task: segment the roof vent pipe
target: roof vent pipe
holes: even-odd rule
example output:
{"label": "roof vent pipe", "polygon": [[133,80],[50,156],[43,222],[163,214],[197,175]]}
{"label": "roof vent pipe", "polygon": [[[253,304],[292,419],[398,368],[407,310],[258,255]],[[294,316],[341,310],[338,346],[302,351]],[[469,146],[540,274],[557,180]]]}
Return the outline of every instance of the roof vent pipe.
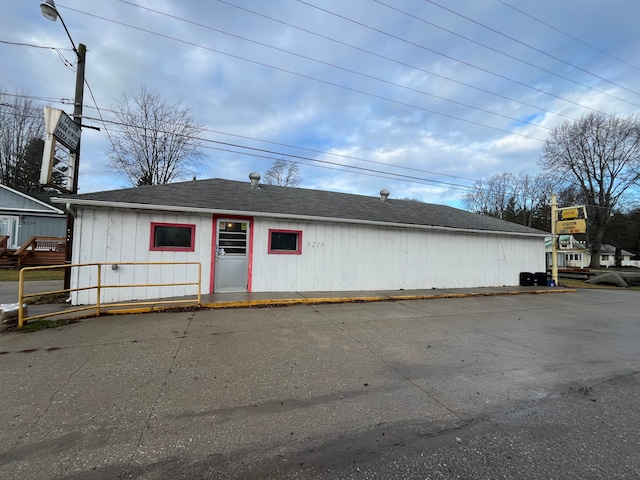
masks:
{"label": "roof vent pipe", "polygon": [[381,202],[387,202],[388,197],[390,193],[388,190],[384,189],[380,191]]}
{"label": "roof vent pipe", "polygon": [[249,176],[251,187],[252,188],[259,188],[259,182],[261,177],[260,173],[252,172]]}

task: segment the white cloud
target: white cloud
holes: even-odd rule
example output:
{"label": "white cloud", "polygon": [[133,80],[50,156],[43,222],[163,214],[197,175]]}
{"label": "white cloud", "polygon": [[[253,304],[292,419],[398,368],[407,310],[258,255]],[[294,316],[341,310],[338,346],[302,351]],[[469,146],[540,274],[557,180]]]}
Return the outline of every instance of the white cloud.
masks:
{"label": "white cloud", "polygon": [[[386,187],[393,195],[455,204],[465,185],[500,172],[536,171],[538,154],[549,129],[593,109],[621,115],[637,112],[640,96],[579,69],[639,92],[640,65],[633,66],[640,41],[635,23],[640,13],[640,3],[615,1],[604,10],[599,0],[569,0],[561,2],[510,0],[509,4],[599,48],[599,52],[502,4],[465,0],[446,6],[461,16],[428,3],[405,0],[387,2],[396,8],[540,67],[533,67],[368,0],[311,2],[361,24],[355,23],[291,0],[215,2],[138,1],[141,6],[169,14],[174,18],[120,2],[90,2],[67,0],[58,7],[75,41],[87,44],[87,79],[101,108],[109,109],[122,92],[134,93],[142,84],[164,96],[168,102],[186,104],[209,129],[229,134],[205,133],[211,140],[264,149],[266,158],[206,149],[206,167],[197,178],[220,177],[245,180],[250,171],[266,171],[272,158],[293,154],[309,158],[301,161],[302,186],[373,195]],[[4,64],[0,85],[10,91],[24,88],[36,97],[71,98],[76,77],[53,51],[0,43]],[[16,2],[9,14],[0,17],[0,40],[65,48],[70,46],[62,25],[42,19],[36,2]],[[82,192],[119,187],[124,181],[107,170],[105,155],[109,140],[103,127],[102,132],[84,131],[80,185]],[[384,172],[351,173],[310,166],[315,158]],[[86,116],[97,117],[89,91],[85,93]],[[370,163],[317,152],[333,153],[382,163]],[[600,93],[563,79],[559,75],[607,93]],[[450,183],[437,186],[425,184],[424,179]],[[497,31],[534,47],[537,51],[501,35]],[[64,56],[72,61],[75,55],[66,49]],[[71,111],[69,105],[51,104]]]}

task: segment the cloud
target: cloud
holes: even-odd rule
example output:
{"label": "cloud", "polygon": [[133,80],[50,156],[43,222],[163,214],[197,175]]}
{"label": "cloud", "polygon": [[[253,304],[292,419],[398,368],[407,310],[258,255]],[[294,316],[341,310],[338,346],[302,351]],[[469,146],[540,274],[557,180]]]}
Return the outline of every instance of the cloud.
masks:
{"label": "cloud", "polygon": [[[220,177],[245,180],[250,171],[266,172],[273,158],[287,157],[300,161],[303,187],[376,195],[384,187],[394,196],[456,204],[462,192],[476,180],[505,172],[536,172],[540,149],[550,128],[594,110],[623,115],[634,113],[640,105],[639,89],[640,65],[634,64],[639,44],[636,25],[640,4],[615,1],[604,10],[599,0],[568,0],[564,2],[481,2],[466,0],[452,4],[398,0],[308,1],[318,9],[294,0],[185,2],[89,2],[66,0],[58,6],[75,42],[88,46],[86,77],[104,119],[114,118],[109,111],[123,92],[132,94],[143,84],[169,101],[189,106],[206,129],[205,167],[197,178]],[[36,97],[50,99],[52,106],[72,111],[59,100],[73,96],[75,76],[55,51],[0,44],[5,64],[0,85],[10,91],[24,88]],[[0,20],[1,40],[67,48],[70,44],[61,25],[43,20],[35,2],[18,2]],[[117,188],[124,180],[108,170],[105,155],[110,140],[103,125],[100,132],[84,129],[80,184],[81,192]],[[85,99],[87,122],[100,126],[99,114],[87,89]],[[73,51],[61,50],[62,54],[73,64]],[[515,9],[547,22],[541,23]]]}

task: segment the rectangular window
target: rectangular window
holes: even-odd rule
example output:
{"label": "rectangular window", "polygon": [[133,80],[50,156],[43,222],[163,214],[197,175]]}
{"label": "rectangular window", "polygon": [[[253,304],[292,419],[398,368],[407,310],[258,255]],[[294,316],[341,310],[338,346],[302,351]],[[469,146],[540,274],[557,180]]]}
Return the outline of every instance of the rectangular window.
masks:
{"label": "rectangular window", "polygon": [[218,227],[218,242],[219,254],[230,255],[236,255],[247,256],[247,242],[248,222],[220,221]]}
{"label": "rectangular window", "polygon": [[151,233],[150,250],[155,251],[194,251],[195,231],[195,225],[191,224],[179,224],[157,223],[151,223]]}
{"label": "rectangular window", "polygon": [[269,229],[269,241],[268,254],[301,254],[302,238],[302,231],[286,230]]}
{"label": "rectangular window", "polygon": [[608,261],[608,255],[602,255],[602,261]]}

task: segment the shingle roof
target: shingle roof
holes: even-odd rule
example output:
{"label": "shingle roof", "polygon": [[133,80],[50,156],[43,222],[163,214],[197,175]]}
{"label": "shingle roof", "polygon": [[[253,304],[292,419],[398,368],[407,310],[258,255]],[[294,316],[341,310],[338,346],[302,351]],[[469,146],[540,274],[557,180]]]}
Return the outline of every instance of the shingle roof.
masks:
{"label": "shingle roof", "polygon": [[[616,251],[616,247],[612,245],[608,244],[601,244],[600,249],[600,254],[603,255],[601,254],[615,255]],[[626,256],[632,256],[635,254],[634,253],[624,250],[621,249],[621,255]]]}
{"label": "shingle roof", "polygon": [[448,206],[389,198],[386,202],[376,197],[290,187],[267,185],[252,188],[250,183],[215,178],[217,179],[200,180],[91,193],[66,197],[65,202],[82,204],[82,201],[137,204],[153,206],[206,209],[273,214],[278,217],[295,216],[307,216],[351,220],[419,225],[534,235],[545,235],[542,231],[483,215],[468,212]]}

